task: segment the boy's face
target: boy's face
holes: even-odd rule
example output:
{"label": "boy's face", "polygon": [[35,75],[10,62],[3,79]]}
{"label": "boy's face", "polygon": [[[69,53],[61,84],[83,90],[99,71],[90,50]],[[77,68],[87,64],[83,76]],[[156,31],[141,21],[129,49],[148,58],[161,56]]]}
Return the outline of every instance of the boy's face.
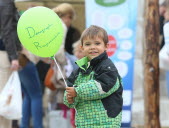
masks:
{"label": "boy's face", "polygon": [[82,48],[84,55],[88,57],[89,59],[90,60],[98,56],[103,53],[103,52],[107,50],[107,44],[105,44],[101,38],[97,37],[93,38],[95,39],[86,38],[83,40],[83,44]]}

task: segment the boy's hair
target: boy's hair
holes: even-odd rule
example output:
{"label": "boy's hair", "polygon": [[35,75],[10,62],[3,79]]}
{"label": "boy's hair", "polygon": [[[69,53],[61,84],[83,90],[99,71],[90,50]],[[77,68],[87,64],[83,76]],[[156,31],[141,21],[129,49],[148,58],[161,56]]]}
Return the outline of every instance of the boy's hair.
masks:
{"label": "boy's hair", "polygon": [[72,5],[68,3],[63,3],[61,4],[60,4],[54,8],[53,9],[54,12],[57,13],[58,16],[61,17],[65,16],[65,15],[69,14],[72,18],[73,20],[75,17],[75,11]]}
{"label": "boy's hair", "polygon": [[107,33],[104,29],[100,27],[95,25],[91,25],[90,27],[84,30],[81,36],[81,42],[83,46],[83,40],[87,38],[89,38],[93,39],[97,37],[101,38],[102,40],[103,38],[103,41],[106,45],[108,42],[108,37]]}

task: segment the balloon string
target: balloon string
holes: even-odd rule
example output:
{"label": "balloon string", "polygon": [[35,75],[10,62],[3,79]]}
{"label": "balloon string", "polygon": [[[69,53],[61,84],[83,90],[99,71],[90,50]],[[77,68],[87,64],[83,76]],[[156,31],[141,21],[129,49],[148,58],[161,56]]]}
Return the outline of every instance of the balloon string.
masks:
{"label": "balloon string", "polygon": [[[54,60],[54,61],[56,64],[59,70],[59,72],[60,72],[66,86],[67,87],[68,87],[63,75],[61,71],[60,67],[57,62],[54,56],[52,56],[51,59]],[[75,107],[74,107],[76,114],[77,112],[77,111]]]}
{"label": "balloon string", "polygon": [[56,64],[59,70],[59,72],[60,72],[66,86],[67,87],[68,87],[65,79],[59,65],[58,64],[55,58],[56,57],[52,57],[52,58]]}

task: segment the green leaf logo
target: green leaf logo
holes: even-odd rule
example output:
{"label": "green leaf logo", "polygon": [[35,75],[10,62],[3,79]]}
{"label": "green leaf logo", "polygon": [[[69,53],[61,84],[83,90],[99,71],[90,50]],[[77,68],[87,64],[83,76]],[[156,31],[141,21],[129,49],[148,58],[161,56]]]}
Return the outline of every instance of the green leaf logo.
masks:
{"label": "green leaf logo", "polygon": [[119,5],[125,2],[127,0],[95,0],[98,5],[99,3],[99,5],[108,7],[115,6]]}

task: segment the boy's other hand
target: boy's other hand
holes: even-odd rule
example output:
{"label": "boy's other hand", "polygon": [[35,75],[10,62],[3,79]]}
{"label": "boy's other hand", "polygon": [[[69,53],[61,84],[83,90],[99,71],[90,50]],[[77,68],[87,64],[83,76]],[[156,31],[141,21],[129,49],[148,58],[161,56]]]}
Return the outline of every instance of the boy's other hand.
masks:
{"label": "boy's other hand", "polygon": [[75,91],[74,87],[66,87],[66,91],[68,95],[72,97],[76,97],[77,95],[76,91]]}

